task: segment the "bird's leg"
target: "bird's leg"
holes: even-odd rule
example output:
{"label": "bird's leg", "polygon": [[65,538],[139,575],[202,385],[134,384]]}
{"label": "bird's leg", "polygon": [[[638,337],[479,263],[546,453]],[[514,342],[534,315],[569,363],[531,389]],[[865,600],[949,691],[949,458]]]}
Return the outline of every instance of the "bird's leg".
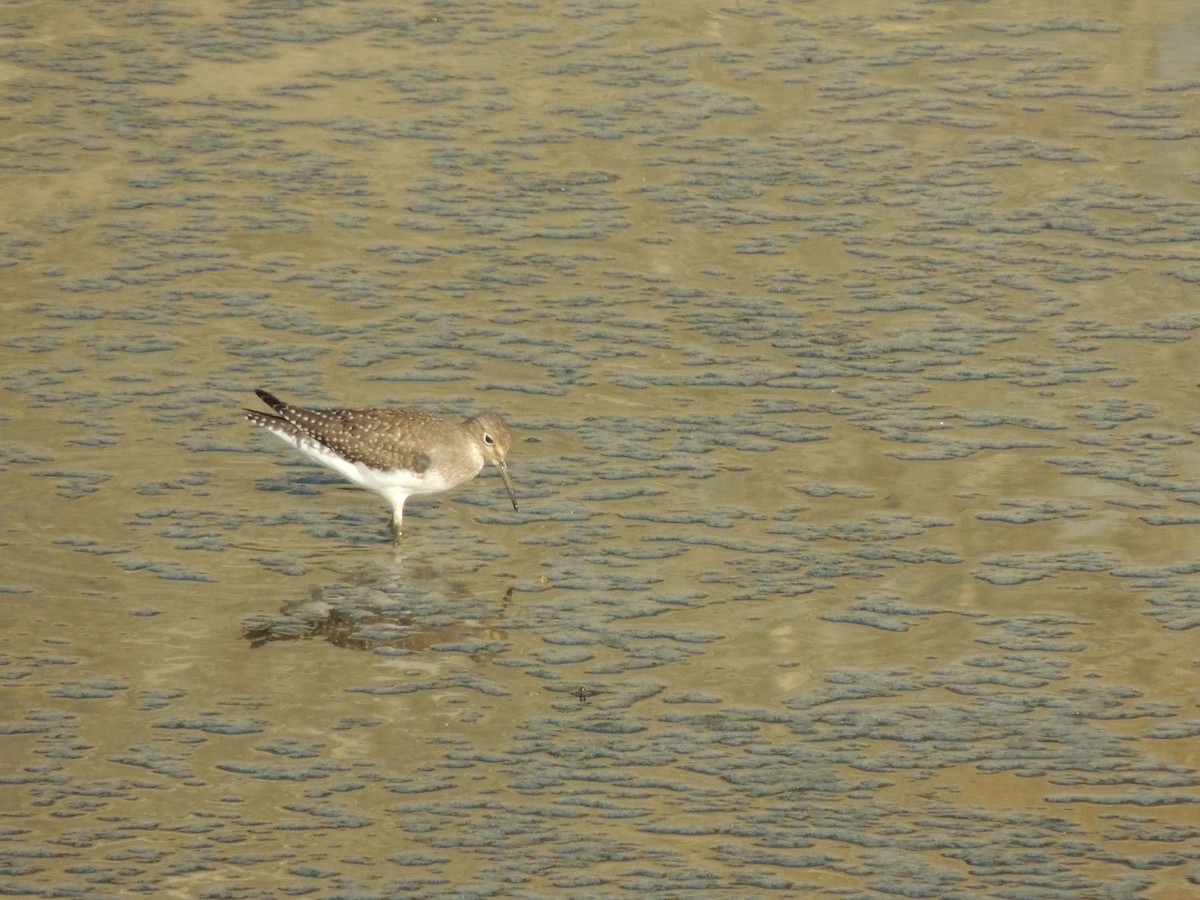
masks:
{"label": "bird's leg", "polygon": [[403,507],[401,503],[400,505],[395,506],[393,517],[390,524],[390,529],[394,541],[398,542],[402,536],[402,525]]}

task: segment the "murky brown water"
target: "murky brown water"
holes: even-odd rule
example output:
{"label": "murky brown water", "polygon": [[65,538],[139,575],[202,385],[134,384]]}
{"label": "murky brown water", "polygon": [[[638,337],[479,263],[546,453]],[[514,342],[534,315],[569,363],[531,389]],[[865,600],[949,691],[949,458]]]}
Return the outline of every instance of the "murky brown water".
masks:
{"label": "murky brown water", "polygon": [[[0,892],[11,895],[124,896],[721,896],[1183,897],[1200,884],[1200,774],[1197,393],[1200,16],[1190,3],[1028,3],[565,4],[18,4],[6,7],[0,154],[3,164],[0,590],[4,598]],[[388,545],[386,505],[248,428],[238,412],[259,385],[309,405],[396,402],[455,412],[501,409],[518,433],[510,459],[523,507],[514,514],[493,471],[448,495],[410,501],[402,547]]]}

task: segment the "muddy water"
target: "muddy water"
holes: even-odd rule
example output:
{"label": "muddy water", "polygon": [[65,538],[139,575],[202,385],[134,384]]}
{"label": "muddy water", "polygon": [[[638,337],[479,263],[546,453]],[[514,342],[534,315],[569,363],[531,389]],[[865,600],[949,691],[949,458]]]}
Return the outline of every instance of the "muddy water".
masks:
{"label": "muddy water", "polygon": [[[825,3],[468,5],[74,3],[8,5],[1,56],[3,165],[0,588],[3,600],[0,819],[4,893],[116,896],[754,895],[782,889],[811,896],[1184,896],[1200,882],[1197,541],[1200,528],[1195,367],[1200,196],[1195,180],[1200,62],[1192,4],[1093,3],[1083,12],[1029,3]],[[501,409],[518,435],[510,459],[522,506],[513,513],[493,471],[449,494],[410,500],[402,545],[388,543],[386,505],[248,428],[238,411],[260,386],[310,405],[401,403],[452,412]]]}

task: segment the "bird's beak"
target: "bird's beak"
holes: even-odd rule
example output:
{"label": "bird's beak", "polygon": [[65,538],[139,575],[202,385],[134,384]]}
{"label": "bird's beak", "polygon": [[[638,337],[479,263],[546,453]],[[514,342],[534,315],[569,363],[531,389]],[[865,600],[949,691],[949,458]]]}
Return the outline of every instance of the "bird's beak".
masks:
{"label": "bird's beak", "polygon": [[519,510],[518,504],[513,490],[508,471],[506,462],[503,460],[495,460],[496,464],[500,471],[501,477],[515,511]]}

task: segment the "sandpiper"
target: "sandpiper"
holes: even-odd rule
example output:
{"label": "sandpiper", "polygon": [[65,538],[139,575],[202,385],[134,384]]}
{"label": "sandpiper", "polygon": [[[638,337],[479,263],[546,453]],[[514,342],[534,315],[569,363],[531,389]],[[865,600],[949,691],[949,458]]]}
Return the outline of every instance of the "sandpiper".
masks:
{"label": "sandpiper", "polygon": [[350,481],[384,497],[393,505],[393,532],[400,535],[404,502],[412,494],[443,492],[475,477],[489,460],[497,465],[514,510],[519,509],[508,474],[506,456],[512,442],[508,424],[496,412],[484,412],[462,421],[445,416],[408,408],[319,409],[291,406],[263,389],[254,391],[277,415],[246,409],[247,420],[270,431],[306,455],[338,472]]}

